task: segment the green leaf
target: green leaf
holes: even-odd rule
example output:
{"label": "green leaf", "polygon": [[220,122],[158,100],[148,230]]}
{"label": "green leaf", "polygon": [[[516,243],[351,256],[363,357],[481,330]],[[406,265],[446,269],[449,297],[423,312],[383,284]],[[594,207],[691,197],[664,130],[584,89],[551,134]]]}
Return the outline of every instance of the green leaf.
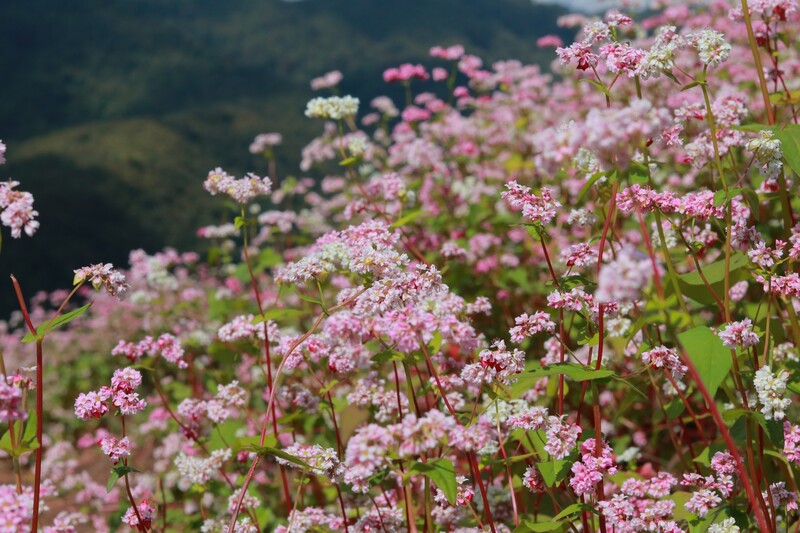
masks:
{"label": "green leaf", "polygon": [[530,520],[522,520],[521,524],[513,530],[513,533],[527,533],[552,532],[565,531],[568,526],[559,522],[549,521],[534,522]]}
{"label": "green leaf", "polygon": [[136,469],[128,466],[120,465],[112,468],[109,477],[107,484],[107,492],[110,493],[117,481],[126,474],[134,472],[140,472]]}
{"label": "green leaf", "polygon": [[696,80],[688,83],[681,88],[681,92],[686,91],[698,86],[702,85],[704,82]]}
{"label": "green leaf", "polygon": [[405,226],[414,221],[426,213],[425,210],[420,209],[408,213],[402,217],[392,224],[392,228],[399,228]]}
{"label": "green leaf", "polygon": [[359,158],[357,157],[348,157],[340,162],[339,165],[342,166],[350,166],[358,162]]}
{"label": "green leaf", "polygon": [[243,449],[254,452],[260,455],[271,455],[297,465],[309,471],[315,470],[311,466],[301,459],[285,452],[285,451],[269,446],[260,446],[256,444],[251,444],[253,445],[245,446]]}
{"label": "green leaf", "polygon": [[557,363],[545,367],[537,368],[520,374],[516,377],[521,380],[530,379],[538,379],[542,377],[562,374],[567,376],[576,381],[588,381],[608,378],[614,376],[614,371],[603,368],[596,370],[593,368],[573,363]]}
{"label": "green leaf", "polygon": [[[698,302],[708,305],[712,305],[716,303],[697,270],[678,277],[679,285],[684,295]],[[709,285],[721,300],[724,293],[725,260],[723,259],[702,267],[702,271]],[[747,274],[745,267],[749,264],[749,260],[744,254],[737,252],[730,259],[730,273],[731,285],[745,278]]]}
{"label": "green leaf", "polygon": [[592,506],[587,504],[575,503],[563,509],[559,514],[554,517],[553,521],[558,521],[563,519],[569,516],[575,515],[583,511],[588,511],[594,513],[598,512]]}
{"label": "green leaf", "polygon": [[413,463],[408,470],[407,476],[412,473],[419,473],[431,479],[444,494],[451,505],[455,505],[458,485],[456,480],[454,468],[452,462],[447,459],[438,458],[440,459],[430,459],[427,463],[417,462]]}
{"label": "green leaf", "polygon": [[599,89],[604,95],[608,96],[610,95],[608,90],[605,86],[605,85],[597,81],[590,78],[581,78],[577,81],[582,82],[587,82],[593,85]]}
{"label": "green leaf", "polygon": [[258,315],[253,318],[252,324],[259,324],[269,320],[288,320],[301,317],[305,314],[302,310],[290,308],[275,308],[267,311],[262,315]]}
{"label": "green leaf", "polygon": [[82,315],[91,307],[92,303],[90,303],[79,308],[64,314],[60,315],[54,319],[41,325],[37,329],[37,334],[28,333],[22,340],[23,343],[31,343],[41,339],[49,332],[63,326]]}
{"label": "green leaf", "polygon": [[788,124],[785,128],[775,131],[775,137],[781,141],[781,151],[786,162],[794,172],[800,175],[800,125],[794,124]]}
{"label": "green leaf", "polygon": [[731,353],[722,343],[721,339],[706,326],[699,326],[679,334],[678,338],[696,368],[700,378],[703,382],[712,398],[721,384],[727,376],[732,364]]}
{"label": "green leaf", "polygon": [[548,487],[552,487],[564,480],[568,474],[572,465],[572,461],[566,460],[557,460],[545,461],[536,463],[537,468],[541,474],[544,481]]}
{"label": "green leaf", "polygon": [[298,291],[296,293],[299,298],[305,301],[324,307],[323,303],[320,299],[310,296],[303,294]]}

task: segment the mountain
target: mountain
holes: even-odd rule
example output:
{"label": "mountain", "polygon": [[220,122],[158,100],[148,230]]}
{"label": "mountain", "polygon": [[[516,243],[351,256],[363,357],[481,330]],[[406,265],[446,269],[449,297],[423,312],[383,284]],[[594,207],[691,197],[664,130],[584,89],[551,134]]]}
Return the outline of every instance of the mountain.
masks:
{"label": "mountain", "polygon": [[[208,170],[219,165],[235,175],[251,170],[265,175],[264,161],[247,153],[248,144],[258,132],[277,131],[284,134],[284,145],[277,151],[280,174],[296,174],[301,147],[320,131],[320,123],[304,118],[305,102],[313,96],[308,80],[335,68],[345,73],[342,90],[366,100],[388,91],[380,76],[384,69],[402,62],[425,62],[430,46],[459,43],[488,61],[510,58],[547,65],[553,58],[552,51],[536,49],[534,39],[550,32],[570,37],[554,23],[566,11],[556,6],[534,5],[528,0],[310,0],[288,2],[277,0],[39,0],[0,2],[0,68],[5,82],[0,86],[0,138],[8,145],[7,164],[0,168],[0,179],[15,178],[35,196],[42,227],[34,239],[11,240],[6,231],[0,261],[0,280],[10,271],[17,273],[28,291],[68,286],[73,268],[103,260],[124,264],[129,250],[142,247],[151,252],[165,245],[195,247],[195,229],[217,220],[218,202],[207,196],[200,186]],[[10,290],[0,290],[0,317],[11,309]]]}

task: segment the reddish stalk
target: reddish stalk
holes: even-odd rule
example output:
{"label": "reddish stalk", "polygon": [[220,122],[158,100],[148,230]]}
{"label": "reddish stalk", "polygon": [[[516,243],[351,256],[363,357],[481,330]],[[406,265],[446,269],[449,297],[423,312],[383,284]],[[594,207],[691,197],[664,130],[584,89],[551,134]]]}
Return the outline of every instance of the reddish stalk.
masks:
{"label": "reddish stalk", "polygon": [[743,462],[742,458],[722,417],[714,401],[705,385],[699,375],[695,366],[682,347],[680,351],[684,363],[688,368],[690,374],[695,382],[698,389],[707,404],[714,420],[734,460],[735,464],[749,501],[755,515],[756,521],[761,531],[770,531],[769,523],[765,517],[752,483],[751,479]]}
{"label": "reddish stalk", "polygon": [[604,249],[611,223],[611,221],[615,213],[617,192],[618,190],[618,181],[615,181],[613,185],[609,211],[605,221],[603,230],[599,244],[597,268],[597,273],[599,276],[602,266],[602,261]]}
{"label": "reddish stalk", "polygon": [[[31,525],[31,533],[37,533],[38,527],[40,500],[42,451],[43,425],[42,417],[43,413],[43,392],[42,388],[43,378],[43,363],[42,340],[37,338],[36,345],[36,410],[37,420],[36,429],[37,447],[35,453],[34,493],[33,506],[33,513]],[[11,279],[24,320],[31,334],[36,336],[37,332],[29,313],[18,281],[12,273]]]}
{"label": "reddish stalk", "polygon": [[[264,311],[257,280],[254,273],[250,256],[247,236],[248,232],[246,224],[243,230],[243,252],[257,306],[260,316],[264,318]],[[269,341],[268,320],[263,320],[265,364],[267,372],[268,383],[272,384],[271,355]],[[279,467],[284,492],[284,496],[287,509],[287,513],[291,513],[292,505],[285,466],[281,464]],[[274,405],[271,412],[273,433],[274,437],[278,440],[278,432],[276,411]],[[245,209],[242,205],[241,214],[243,221],[245,217]],[[264,437],[262,434],[261,446],[263,446]]]}

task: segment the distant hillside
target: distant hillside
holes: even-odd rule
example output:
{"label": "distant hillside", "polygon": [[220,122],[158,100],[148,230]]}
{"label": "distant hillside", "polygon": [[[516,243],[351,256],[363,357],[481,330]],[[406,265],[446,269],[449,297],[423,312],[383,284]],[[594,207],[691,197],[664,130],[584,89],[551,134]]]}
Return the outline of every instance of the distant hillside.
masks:
{"label": "distant hillside", "polygon": [[[308,0],[300,2],[269,0],[30,0],[0,2],[0,73],[0,138],[8,144],[7,165],[0,167],[0,179],[14,177],[35,195],[42,226],[35,239],[5,240],[0,258],[0,280],[11,269],[21,273],[27,288],[52,288],[70,282],[70,269],[101,259],[124,263],[129,248],[144,247],[151,251],[166,245],[193,246],[196,226],[215,221],[210,212],[215,206],[199,186],[208,169],[219,165],[236,174],[249,170],[265,172],[262,161],[246,152],[250,140],[261,131],[281,131],[286,142],[279,152],[281,174],[296,172],[300,149],[321,127],[303,116],[305,103],[312,95],[307,81],[334,68],[344,72],[343,91],[368,99],[387,90],[380,77],[384,68],[406,61],[424,61],[430,45],[463,43],[469,51],[490,60],[513,58],[545,64],[552,60],[552,52],[535,49],[535,38],[547,33],[565,33],[554,25],[563,8],[533,4],[528,0]],[[5,315],[6,291],[0,288],[0,315]]]}

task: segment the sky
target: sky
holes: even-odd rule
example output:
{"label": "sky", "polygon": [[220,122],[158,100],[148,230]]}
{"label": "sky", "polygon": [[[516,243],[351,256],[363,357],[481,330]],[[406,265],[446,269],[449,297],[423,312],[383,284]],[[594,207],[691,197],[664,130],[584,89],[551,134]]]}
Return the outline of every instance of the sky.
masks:
{"label": "sky", "polygon": [[558,4],[573,9],[590,12],[603,11],[612,7],[628,6],[631,8],[639,8],[648,1],[646,0],[557,0],[530,0],[534,3],[543,4]]}

